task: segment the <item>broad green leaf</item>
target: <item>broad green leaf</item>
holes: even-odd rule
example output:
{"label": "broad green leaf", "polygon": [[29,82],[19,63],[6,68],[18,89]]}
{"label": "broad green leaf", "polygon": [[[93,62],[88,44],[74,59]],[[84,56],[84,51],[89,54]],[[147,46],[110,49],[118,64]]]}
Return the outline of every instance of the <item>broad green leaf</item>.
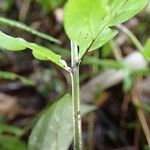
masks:
{"label": "broad green leaf", "polygon": [[150,38],[149,38],[146,43],[144,49],[143,54],[148,61],[150,61]]}
{"label": "broad green leaf", "polygon": [[135,0],[108,0],[109,7],[110,9],[110,13],[111,11],[113,15],[111,19],[110,18],[109,26],[114,26],[114,25],[122,23],[126,21],[131,18],[137,14],[145,7],[149,0],[137,0],[139,1]]}
{"label": "broad green leaf", "polygon": [[66,95],[60,100],[52,105],[48,111],[42,116],[33,130],[29,140],[29,150],[67,150],[68,147],[72,140],[72,117],[71,104],[71,100],[69,95]]}
{"label": "broad green leaf", "polygon": [[27,150],[27,148],[26,144],[22,142],[19,138],[12,136],[0,135],[0,149],[3,150]]}
{"label": "broad green leaf", "polygon": [[91,44],[99,35],[99,33],[103,30],[104,26],[103,23],[105,19],[105,16],[107,16],[109,12],[108,13],[108,8],[105,0],[71,0],[66,4],[65,9],[64,25],[66,32],[70,39],[76,42],[80,47],[80,56],[83,55],[86,50]]}
{"label": "broad green leaf", "polygon": [[[30,138],[29,139],[29,150],[67,150],[71,143],[73,138],[73,134],[72,113],[72,107],[71,98],[69,94],[67,94],[58,101],[51,106],[42,116],[37,123],[31,134]],[[95,107],[87,105],[83,105],[81,108],[81,112],[84,116],[87,113],[92,111],[95,110]]]}
{"label": "broad green leaf", "polygon": [[14,80],[19,79],[23,84],[27,85],[31,85],[32,86],[36,84],[33,82],[33,81],[26,78],[17,74],[10,72],[4,71],[0,71],[0,78],[1,78],[9,80]]}
{"label": "broad green leaf", "polygon": [[22,23],[18,22],[17,21],[2,17],[0,17],[0,24],[2,24],[17,28],[24,30],[27,32],[28,32],[34,35],[38,36],[51,42],[53,42],[59,44],[60,44],[60,41],[51,36],[41,32],[35,30]]}
{"label": "broad green leaf", "polygon": [[2,47],[12,51],[19,51],[24,50],[28,48],[32,50],[34,54],[34,55],[37,59],[44,60],[49,60],[61,67],[67,70],[68,72],[68,67],[65,61],[61,59],[61,56],[56,54],[47,48],[42,46],[38,45],[37,44],[28,42],[21,38],[15,38],[5,34],[6,33],[4,33],[0,31],[0,47]]}
{"label": "broad green leaf", "polygon": [[119,24],[129,19],[135,15],[143,9],[146,4],[147,4],[148,0],[142,0],[138,1],[134,0],[85,0],[71,0],[66,4],[65,11],[65,15],[64,24],[65,30],[67,34],[70,39],[78,44],[80,49],[79,54],[79,59],[88,51],[97,49],[103,45],[111,39],[117,34],[117,31],[110,28],[111,27],[117,24]]}

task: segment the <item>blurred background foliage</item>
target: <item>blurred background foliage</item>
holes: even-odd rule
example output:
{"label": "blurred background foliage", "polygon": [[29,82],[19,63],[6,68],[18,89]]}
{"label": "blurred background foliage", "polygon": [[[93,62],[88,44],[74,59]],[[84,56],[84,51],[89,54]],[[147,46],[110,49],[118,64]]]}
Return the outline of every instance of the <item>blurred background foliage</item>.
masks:
{"label": "blurred background foliage", "polygon": [[[150,52],[150,42],[149,38],[150,32],[149,28],[150,18],[150,6],[148,5],[140,14],[124,24],[138,39],[143,46],[144,52],[139,58],[138,48],[128,34],[124,33],[120,29],[120,32],[114,40],[106,44],[96,52],[91,52],[86,58],[80,71],[81,77],[81,98],[82,102],[92,104],[97,107],[97,110],[83,117],[83,135],[85,143],[84,148],[87,150],[101,150],[106,149],[122,150],[135,149],[148,150],[147,141],[149,134],[150,120],[149,116],[150,110],[150,74],[149,70]],[[37,120],[43,111],[47,110],[47,107],[52,105],[56,100],[66,94],[66,90],[70,92],[70,80],[68,75],[53,64],[48,62],[42,62],[35,60],[30,52],[21,52],[15,53],[6,51],[1,48],[0,55],[0,113],[1,117],[0,122],[0,150],[26,150],[29,136]],[[62,55],[69,65],[70,60],[69,41],[64,33],[63,24],[63,7],[66,0],[0,0],[0,16],[21,22],[32,28],[57,38],[61,43],[60,45],[48,41],[19,29],[11,27],[8,25],[0,24],[0,29],[8,34],[22,37],[29,41],[38,43],[48,47],[57,53]],[[142,97],[140,101],[136,98],[137,93],[142,93]],[[147,136],[142,126],[148,126]],[[118,60],[118,54],[121,60]]]}

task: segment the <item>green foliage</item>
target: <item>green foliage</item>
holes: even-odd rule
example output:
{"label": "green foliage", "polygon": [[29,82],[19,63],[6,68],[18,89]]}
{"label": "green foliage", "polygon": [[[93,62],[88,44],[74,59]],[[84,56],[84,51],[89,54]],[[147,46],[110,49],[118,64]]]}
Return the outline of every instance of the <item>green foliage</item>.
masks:
{"label": "green foliage", "polygon": [[150,150],[149,146],[148,145],[144,145],[144,150]]}
{"label": "green foliage", "polygon": [[22,142],[19,138],[12,136],[0,135],[0,149],[3,150],[27,150],[26,144]]}
{"label": "green foliage", "polygon": [[124,66],[121,65],[123,64],[115,61],[116,60],[104,59],[99,59],[95,57],[87,57],[87,58],[84,62],[84,64],[93,65],[102,66],[100,67],[109,68],[120,69]]}
{"label": "green foliage", "polygon": [[2,17],[0,17],[0,24],[2,24],[17,28],[24,30],[34,35],[38,36],[51,42],[53,42],[59,44],[60,44],[60,41],[56,39],[51,36],[40,32],[33,29],[22,23],[18,22],[14,20],[9,19]]}
{"label": "green foliage", "polygon": [[100,47],[110,40],[111,39],[117,34],[117,31],[110,28],[111,27],[117,24],[119,24],[129,19],[135,15],[143,9],[146,4],[147,4],[148,0],[141,0],[137,2],[136,0],[107,0],[109,1],[101,0],[88,0],[90,1],[84,0],[71,0],[66,4],[65,11],[64,27],[69,38],[78,44],[80,48],[79,57],[81,58],[86,52],[90,50],[94,50]]}
{"label": "green foliage", "polygon": [[108,0],[108,4],[110,9],[109,9],[111,14],[110,17],[112,17],[109,22],[109,26],[113,26],[119,24],[120,24],[126,21],[137,14],[145,7],[149,0],[138,0],[140,1],[134,0]]}
{"label": "green foliage", "polygon": [[50,109],[42,116],[33,130],[29,141],[29,150],[55,150],[60,149],[64,150],[67,149],[72,140],[72,117],[71,107],[71,103],[69,95],[66,95],[59,101],[50,107]]}
{"label": "green foliage", "polygon": [[1,78],[9,80],[14,80],[19,79],[23,84],[32,86],[36,84],[31,80],[28,79],[24,77],[11,72],[4,71],[0,71],[0,78]]}
{"label": "green foliage", "polygon": [[140,102],[138,107],[139,107],[148,112],[149,114],[150,112],[150,104],[147,104],[143,102]]}
{"label": "green foliage", "polygon": [[23,134],[23,130],[17,127],[8,125],[4,123],[0,123],[0,135],[2,135],[2,133],[9,133],[13,134],[17,136],[21,136]]}
{"label": "green foliage", "polygon": [[[71,40],[75,41],[80,47],[80,57],[82,56],[94,40],[98,37],[100,32],[102,32],[104,27],[103,23],[105,19],[105,16],[107,16],[109,12],[108,13],[108,9],[105,8],[106,5],[104,1],[102,0],[86,1],[88,0],[72,0],[68,2],[65,8],[65,18],[64,24],[66,32]],[[105,31],[102,33],[105,34]],[[101,37],[100,40],[103,40]],[[107,30],[109,30],[108,27]]]}
{"label": "green foliage", "polygon": [[[75,79],[75,85],[72,80],[72,88],[75,94],[75,102],[79,101],[78,97],[79,97],[78,93],[79,87],[78,81],[79,75],[78,76],[79,65],[77,65],[89,50],[90,51],[97,49],[102,46],[118,34],[117,30],[112,28],[116,25],[122,23],[126,21],[135,15],[139,12],[144,8],[148,1],[149,0],[139,0],[141,1],[133,0],[69,0],[65,7],[64,23],[65,31],[77,50],[77,44],[79,47],[79,57],[80,61],[73,56],[72,59],[73,64],[71,68],[75,70],[75,73],[71,71],[66,62],[60,56],[49,49],[40,45],[33,43],[27,41],[21,38],[16,38],[8,35],[0,31],[0,47],[7,49],[11,51],[20,51],[28,49],[31,49],[34,57],[40,60],[47,60],[52,62],[71,73],[73,79]],[[33,130],[29,139],[29,150],[67,150],[72,142],[73,136],[73,121],[75,125],[74,127],[77,132],[80,131],[76,128],[79,128],[78,123],[81,121],[77,119],[73,120],[72,118],[72,104],[71,97],[67,94],[57,102],[53,104],[50,108],[43,112],[42,115]],[[109,67],[117,69],[122,69],[125,74],[124,86],[124,90],[127,91],[132,87],[133,83],[133,75],[143,74],[142,70],[133,70],[128,66],[124,65],[124,62],[116,62],[112,60],[99,60],[95,58],[89,58],[84,63],[89,64],[100,65],[104,67]],[[21,136],[22,131],[14,127],[5,126],[4,124],[0,124],[0,149],[5,150],[27,150],[26,146],[18,137],[2,135],[2,133],[6,131],[10,132],[17,136]],[[34,30],[25,25],[15,21],[1,17],[0,18],[0,23],[3,24],[19,28],[38,36],[55,43],[60,43],[57,39],[40,32]],[[48,12],[62,5],[65,0],[37,0],[46,12]],[[21,76],[12,73],[6,72],[0,72],[0,77],[13,80],[20,79],[24,83],[28,83],[27,79]],[[95,109],[95,107],[87,105],[81,105],[81,114],[83,115]],[[149,61],[150,57],[149,49],[150,45],[150,41],[149,39],[146,45],[144,53],[145,56]],[[75,139],[79,142],[81,138],[78,137],[78,133],[76,133]],[[146,110],[149,111],[149,107],[145,107],[144,105],[140,105]],[[78,111],[79,110],[75,111],[75,115],[78,116]],[[75,103],[74,103],[74,108],[79,106]],[[109,54],[108,50],[105,56]],[[10,144],[5,144],[7,142]],[[112,136],[112,133],[109,134]]]}
{"label": "green foliage", "polygon": [[134,78],[137,77],[142,77],[148,74],[149,73],[149,69],[147,67],[140,69],[138,69],[130,68],[130,66],[124,63],[122,64],[122,69],[124,72],[124,78],[125,76],[123,83],[123,88],[124,92],[129,92],[127,91],[131,90],[132,87],[134,82]]}
{"label": "green foliage", "polygon": [[53,10],[58,7],[62,5],[62,3],[63,5],[66,0],[37,0],[44,10],[46,12],[51,12],[49,11]]}
{"label": "green foliage", "polygon": [[5,34],[4,33],[0,31],[0,47],[2,47],[12,51],[21,51],[27,49],[27,48],[32,50],[33,54],[35,57],[36,58],[42,60],[49,60],[61,67],[67,70],[68,72],[68,67],[65,61],[61,59],[61,56],[56,54],[47,48],[42,46],[38,45],[37,44],[28,42],[21,38],[15,38]]}
{"label": "green foliage", "polygon": [[150,61],[150,38],[149,38],[146,43],[144,49],[143,54],[148,61]]}
{"label": "green foliage", "polygon": [[[63,97],[57,102],[52,105],[41,117],[33,130],[29,140],[29,150],[59,150],[59,149],[63,150],[67,150],[72,141],[73,137],[73,133],[72,114],[72,104],[70,94],[69,96],[68,94]],[[86,105],[82,105],[81,110],[82,115],[86,115],[85,114],[95,110],[95,107],[93,106]]]}
{"label": "green foliage", "polygon": [[124,71],[125,77],[123,81],[123,91],[126,92],[130,91],[132,87],[134,82],[133,83],[133,79],[131,75],[131,70],[128,68],[125,69],[124,67]]}
{"label": "green foliage", "polygon": [[110,56],[111,52],[111,46],[109,42],[107,43],[102,47],[102,51],[101,52],[102,58],[108,58]]}
{"label": "green foliage", "polygon": [[8,12],[13,5],[15,1],[16,0],[1,0],[0,3],[0,12]]}

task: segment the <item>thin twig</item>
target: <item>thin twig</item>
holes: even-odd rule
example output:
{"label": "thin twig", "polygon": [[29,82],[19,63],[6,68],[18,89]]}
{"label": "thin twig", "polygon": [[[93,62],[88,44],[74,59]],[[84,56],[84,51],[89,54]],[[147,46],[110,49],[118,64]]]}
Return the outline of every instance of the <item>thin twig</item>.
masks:
{"label": "thin twig", "polygon": [[123,59],[120,48],[119,47],[115,41],[113,40],[110,41],[110,46],[112,47],[112,51],[114,56],[117,61],[121,61]]}
{"label": "thin twig", "polygon": [[135,87],[132,94],[132,100],[137,109],[137,114],[143,130],[147,141],[149,148],[150,146],[150,132],[146,119],[144,114],[141,108],[137,106],[141,105],[140,104],[140,103],[139,99],[141,98],[141,92],[140,87],[142,87],[138,84],[140,84],[140,80],[138,77],[136,80]]}

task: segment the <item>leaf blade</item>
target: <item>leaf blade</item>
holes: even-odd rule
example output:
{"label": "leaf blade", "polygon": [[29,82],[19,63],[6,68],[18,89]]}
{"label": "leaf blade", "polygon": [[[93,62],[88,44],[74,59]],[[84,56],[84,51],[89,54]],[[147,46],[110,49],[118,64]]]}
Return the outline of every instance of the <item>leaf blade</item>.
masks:
{"label": "leaf blade", "polygon": [[[61,120],[65,115],[65,121],[68,122],[71,120],[72,116],[71,114],[70,116],[71,110],[71,102],[70,97],[69,95],[65,95],[62,99],[50,107],[50,108],[41,118],[34,129],[30,137],[29,144],[29,150],[52,150],[50,149],[56,150],[58,149],[65,150],[67,149],[72,139],[72,137],[70,138],[67,136],[65,135],[71,134],[68,132],[72,132],[71,130],[72,124],[70,124],[67,126],[66,127],[64,124],[64,120],[63,119]],[[62,130],[62,126],[66,128],[66,130],[64,131]],[[61,132],[63,131],[63,136],[57,136],[62,134],[61,133]],[[60,121],[62,125],[60,128],[59,127]],[[69,115],[67,115],[68,113],[66,115],[66,112],[69,112]],[[41,128],[42,126],[43,130],[41,130]],[[59,138],[64,138],[60,140]],[[60,143],[58,142],[62,141],[62,143]],[[48,136],[48,140],[46,140],[47,138]],[[60,116],[57,115],[59,114]]]}
{"label": "leaf blade", "polygon": [[9,80],[14,80],[19,79],[24,85],[33,86],[35,85],[35,82],[32,80],[26,78],[20,75],[16,74],[12,72],[2,71],[0,71],[0,78],[6,79]]}
{"label": "leaf blade", "polygon": [[[66,94],[65,96],[60,99],[60,100],[53,104],[39,120],[32,132],[29,139],[29,150],[67,150],[71,143],[73,138],[73,133],[72,114],[72,105],[71,98],[69,94]],[[96,109],[95,106],[84,105],[83,104],[81,108],[82,110],[81,114],[84,115]]]}
{"label": "leaf blade", "polygon": [[[114,7],[112,9],[111,6],[110,6],[110,10],[111,12],[116,11],[116,14],[115,12],[114,16],[109,23],[109,26],[112,26],[123,23],[124,22],[131,18],[137,14],[145,7],[148,2],[148,0],[139,0],[141,1],[133,0],[120,0],[122,1],[114,0],[109,0],[110,5],[111,5]],[[120,6],[118,10],[118,5]]]}
{"label": "leaf blade", "polygon": [[24,50],[28,48],[32,50],[35,53],[33,54],[38,54],[36,58],[39,59],[48,60],[56,64],[66,70],[69,71],[69,67],[68,67],[66,62],[65,61],[61,59],[61,56],[57,54],[45,47],[38,45],[37,44],[28,42],[21,38],[15,38],[11,36],[7,35],[4,33],[0,31],[0,46],[9,50],[14,51],[20,51]]}
{"label": "leaf blade", "polygon": [[65,30],[69,38],[77,43],[80,47],[80,52],[83,51],[82,53],[84,53],[87,48],[89,47],[93,40],[97,37],[99,33],[102,29],[103,28],[102,24],[102,20],[106,18],[104,18],[108,13],[108,11],[105,4],[105,1],[101,0],[88,1],[86,0],[72,0],[68,2],[65,7],[65,11],[64,24]]}
{"label": "leaf blade", "polygon": [[[94,0],[90,1],[82,0],[71,0],[66,4],[65,11],[65,15],[64,24],[65,30],[69,38],[78,44],[80,49],[79,54],[79,59],[81,59],[85,56],[86,52],[97,49],[103,45],[111,39],[116,36],[117,32],[115,30],[111,30],[110,27],[128,20],[142,10],[148,2],[148,0],[141,0],[137,2],[136,0],[109,0],[105,1],[101,0]],[[105,38],[102,36],[105,32]],[[101,3],[101,6],[97,5]],[[89,6],[90,4],[90,7],[86,7]],[[96,42],[96,47],[95,45]]]}

